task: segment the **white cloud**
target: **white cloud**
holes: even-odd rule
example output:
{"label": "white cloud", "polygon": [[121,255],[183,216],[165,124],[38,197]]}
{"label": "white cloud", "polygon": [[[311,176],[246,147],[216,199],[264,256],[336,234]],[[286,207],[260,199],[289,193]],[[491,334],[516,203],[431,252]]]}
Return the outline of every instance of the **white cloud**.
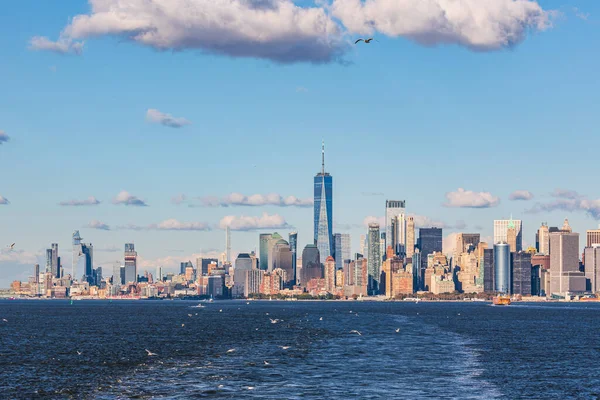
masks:
{"label": "white cloud", "polygon": [[381,230],[385,229],[386,223],[385,217],[368,216],[364,218],[363,223],[363,225],[367,230],[370,224],[374,223],[379,224]]}
{"label": "white cloud", "polygon": [[87,226],[88,228],[100,230],[110,230],[110,226],[100,221],[96,220],[92,220]]}
{"label": "white cloud", "polygon": [[575,200],[584,197],[577,192],[576,191],[557,188],[551,194],[552,198],[553,197],[564,199],[568,199]]}
{"label": "white cloud", "polygon": [[6,205],[10,204],[10,201],[6,198],[0,195],[0,205]]}
{"label": "white cloud", "polygon": [[92,9],[89,15],[76,15],[60,36],[72,40],[103,36],[115,36],[160,50],[174,50],[197,49],[210,53],[239,57],[263,58],[283,63],[303,61],[319,63],[336,60],[346,47],[346,42],[342,41],[340,27],[329,17],[323,8],[315,7],[305,8],[295,5],[293,0],[88,0]]}
{"label": "white cloud", "polygon": [[515,45],[524,40],[529,31],[545,31],[550,25],[551,12],[545,12],[535,0],[462,0],[458,1],[448,0],[334,0],[331,9],[334,16],[340,19],[350,33],[365,35],[379,33],[392,37],[405,37],[424,45],[455,44],[479,51],[497,50]]}
{"label": "white cloud", "polygon": [[586,13],[581,11],[581,10],[574,6],[573,11],[574,12],[576,17],[581,19],[585,21],[588,21],[590,16],[591,16],[590,13]]}
{"label": "white cloud", "polygon": [[60,202],[59,205],[64,206],[84,206],[97,205],[102,203],[93,196],[91,196],[84,200],[73,200]]}
{"label": "white cloud", "polygon": [[237,231],[252,231],[266,229],[286,229],[291,227],[285,220],[283,217],[277,214],[271,215],[263,213],[261,217],[251,216],[226,216],[220,220],[219,226],[222,230],[228,227],[232,230]]}
{"label": "white cloud", "polygon": [[443,204],[445,207],[462,208],[488,208],[497,206],[501,200],[498,197],[494,196],[489,192],[475,192],[466,190],[460,187],[457,191],[446,193],[447,202]]}
{"label": "white cloud", "polygon": [[0,264],[5,262],[9,263],[28,264],[34,265],[34,264],[38,263],[42,256],[42,253],[33,253],[28,251],[22,250],[4,250],[4,249],[0,251]]}
{"label": "white cloud", "polygon": [[144,207],[148,205],[147,204],[146,202],[130,194],[126,191],[121,191],[113,200],[113,204],[123,204],[129,206],[140,206]]}
{"label": "white cloud", "polygon": [[60,54],[68,54],[81,55],[83,50],[84,43],[82,42],[74,41],[70,38],[64,37],[59,38],[57,41],[53,41],[46,37],[40,36],[34,36],[30,41],[29,49],[37,51],[49,51],[54,52]]}
{"label": "white cloud", "polygon": [[147,120],[151,122],[174,128],[178,128],[192,124],[188,119],[178,117],[174,117],[170,114],[164,113],[156,109],[148,109],[146,115]]}
{"label": "white cloud", "polygon": [[567,212],[584,212],[596,220],[600,220],[600,199],[593,200],[585,197],[576,192],[557,189],[552,195],[558,199],[545,203],[538,202],[530,209],[525,212],[534,214],[542,212],[564,211]]}
{"label": "white cloud", "polygon": [[518,190],[514,191],[510,194],[509,199],[513,201],[521,200],[526,201],[530,200],[534,198],[534,194],[529,191],[525,190]]}
{"label": "white cloud", "polygon": [[267,205],[283,207],[313,207],[313,199],[309,198],[305,199],[300,199],[294,196],[290,196],[284,197],[278,194],[274,193],[264,195],[256,194],[248,196],[234,192],[220,199],[215,196],[208,196],[200,198],[201,204],[206,207],[211,207],[246,206],[269,206]]}
{"label": "white cloud", "polygon": [[416,229],[421,228],[448,228],[448,224],[442,221],[438,220],[432,219],[428,217],[420,215],[411,215],[414,219]]}
{"label": "white cloud", "polygon": [[10,139],[10,137],[2,130],[0,130],[0,145],[9,141]]}
{"label": "white cloud", "polygon": [[205,231],[210,230],[210,226],[206,223],[198,222],[181,222],[175,219],[168,219],[156,225],[151,225],[151,229],[164,230],[187,231]]}
{"label": "white cloud", "polygon": [[451,233],[449,234],[443,238],[443,243],[442,241],[443,247],[442,252],[445,254],[453,254],[454,250],[456,246],[456,238],[458,234],[459,233]]}

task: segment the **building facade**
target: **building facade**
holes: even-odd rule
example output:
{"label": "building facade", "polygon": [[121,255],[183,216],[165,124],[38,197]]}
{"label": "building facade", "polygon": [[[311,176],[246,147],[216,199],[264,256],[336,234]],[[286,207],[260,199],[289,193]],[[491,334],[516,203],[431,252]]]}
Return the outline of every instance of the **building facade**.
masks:
{"label": "building facade", "polygon": [[515,234],[515,251],[522,251],[522,220],[513,220],[512,218],[508,220],[494,220],[494,244],[499,243],[508,243],[508,233],[509,227],[513,227]]}
{"label": "building facade", "polygon": [[317,246],[321,257],[325,260],[334,254],[334,246],[332,226],[333,214],[333,180],[331,175],[325,172],[325,152],[323,143],[322,152],[322,167],[321,172],[314,177],[314,242]]}
{"label": "building facade", "polygon": [[367,260],[368,266],[369,294],[378,294],[380,289],[379,285],[380,281],[382,257],[381,258],[380,231],[380,226],[376,223],[370,223],[367,238],[368,243]]}
{"label": "building facade", "polygon": [[405,242],[402,238],[404,237],[405,227],[398,226],[397,221],[397,217],[403,214],[402,221],[404,221],[406,202],[403,200],[386,200],[385,211],[385,235],[387,242],[384,246],[386,247],[391,245],[395,250],[398,243],[400,243],[404,246]]}
{"label": "building facade", "polygon": [[510,246],[505,242],[503,242],[494,244],[494,291],[500,293],[507,294],[511,294],[511,257]]}

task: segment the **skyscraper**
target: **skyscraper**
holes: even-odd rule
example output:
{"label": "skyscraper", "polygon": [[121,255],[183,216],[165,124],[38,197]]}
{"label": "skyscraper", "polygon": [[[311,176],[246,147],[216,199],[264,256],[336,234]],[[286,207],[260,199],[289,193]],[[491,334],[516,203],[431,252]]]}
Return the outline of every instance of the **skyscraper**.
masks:
{"label": "skyscraper", "polygon": [[133,243],[126,243],[125,246],[124,258],[125,262],[125,284],[130,283],[137,283],[137,252],[135,251],[135,247]]}
{"label": "skyscraper", "polygon": [[505,294],[510,294],[511,276],[511,259],[510,246],[505,242],[503,242],[494,244],[494,291]]}
{"label": "skyscraper", "polygon": [[303,250],[302,255],[302,266],[301,277],[300,281],[303,286],[306,286],[309,281],[314,278],[323,278],[323,273],[320,260],[320,255],[317,246],[312,244],[307,244]]}
{"label": "skyscraper", "polygon": [[563,295],[570,292],[580,292],[585,291],[585,275],[579,271],[579,234],[566,231],[550,232],[550,294],[554,294]]}
{"label": "skyscraper", "polygon": [[336,279],[336,271],[335,260],[330,255],[326,260],[324,267],[324,271],[325,287],[328,293],[335,293]]}
{"label": "skyscraper", "polygon": [[46,249],[46,263],[45,272],[48,273],[52,273],[53,268],[52,266],[53,250],[51,249]]}
{"label": "skyscraper", "polygon": [[60,278],[60,269],[59,265],[58,248],[58,244],[54,242],[51,246],[52,254],[52,267],[51,272],[53,277],[56,278]]}
{"label": "skyscraper", "polygon": [[421,256],[421,269],[423,270],[427,268],[428,256],[436,252],[443,252],[443,233],[441,228],[432,227],[434,228],[419,228],[419,235],[418,246],[420,250]]}
{"label": "skyscraper", "polygon": [[230,264],[231,262],[231,238],[230,227],[228,226],[227,225],[225,230],[226,236],[226,251],[225,249],[226,257],[226,263]]}
{"label": "skyscraper", "polygon": [[82,253],[81,248],[81,241],[82,239],[78,230],[75,230],[72,236],[72,243],[73,247],[72,252],[72,264],[71,279],[75,279],[77,275],[77,268],[79,261],[80,254]]}
{"label": "skyscraper", "polygon": [[349,234],[344,234],[336,233],[334,234],[335,250],[334,256],[336,267],[336,269],[343,269],[344,261],[351,259],[351,240]]}
{"label": "skyscraper", "polygon": [[281,239],[274,245],[272,253],[273,255],[272,271],[279,269],[285,271],[283,285],[287,287],[291,286],[294,279],[293,272],[294,274],[294,267],[292,264],[292,255],[291,250],[289,245],[286,241]]}
{"label": "skyscraper", "polygon": [[196,263],[197,275],[200,276],[207,275],[209,271],[209,265],[214,263],[218,263],[218,260],[214,258],[197,258]]}
{"label": "skyscraper", "polygon": [[247,278],[248,274],[247,271],[252,271],[252,261],[250,255],[247,253],[240,253],[235,261],[234,272],[234,278],[233,297],[244,297],[248,295],[245,292],[247,284]]}
{"label": "skyscraper", "polygon": [[406,253],[406,218],[404,213],[401,213],[391,218],[391,229],[387,229],[391,232],[391,237],[386,236],[387,242],[386,247],[391,246],[395,254],[402,255]]}
{"label": "skyscraper", "polygon": [[489,292],[494,292],[495,288],[494,256],[494,249],[484,249],[483,262],[483,278],[484,292],[491,293]]}
{"label": "skyscraper", "polygon": [[368,268],[369,292],[371,294],[379,294],[379,287],[381,272],[381,266],[382,262],[380,240],[380,226],[376,223],[370,223],[369,225],[367,238],[368,244],[367,258]]}
{"label": "skyscraper", "polygon": [[297,239],[298,235],[297,232],[291,232],[289,235],[289,244],[292,255],[292,265],[293,269],[291,282],[293,286],[294,284],[295,286],[297,279]]}
{"label": "skyscraper", "polygon": [[271,238],[271,233],[264,233],[259,235],[259,269],[264,271],[268,270],[268,261],[269,241]]}
{"label": "skyscraper", "polygon": [[[400,242],[399,237],[393,233],[392,228],[392,219],[396,217],[401,214],[405,214],[405,200],[386,200],[385,221],[385,230],[386,238],[388,242],[385,246],[391,245],[396,251],[396,243],[392,243],[393,236],[399,244]],[[404,231],[406,227],[402,227],[402,234]],[[404,245],[406,241],[401,241],[402,245]]]}
{"label": "skyscraper", "polygon": [[415,226],[414,217],[410,216],[406,218],[406,257],[411,258],[415,251]]}
{"label": "skyscraper", "polygon": [[504,242],[508,243],[508,233],[509,227],[513,227],[515,231],[516,245],[515,251],[522,251],[522,220],[513,220],[512,218],[508,220],[494,220],[494,244]]}
{"label": "skyscraper", "polygon": [[456,264],[458,259],[462,253],[468,252],[470,249],[475,250],[480,242],[480,234],[458,233],[456,237],[456,243],[453,256],[454,260],[452,261]]}
{"label": "skyscraper", "polygon": [[321,259],[325,261],[327,257],[334,255],[334,247],[332,227],[333,204],[332,193],[333,195],[332,187],[333,189],[332,176],[325,172],[325,151],[323,142],[322,149],[322,167],[321,172],[314,177],[314,242],[317,246],[319,250]]}
{"label": "skyscraper", "polygon": [[536,234],[536,247],[538,254],[549,255],[549,243],[550,245],[549,228],[547,223],[542,223]]}
{"label": "skyscraper", "polygon": [[95,280],[94,276],[93,263],[93,245],[80,242],[80,248],[81,250],[78,259],[77,268],[83,271],[83,280],[91,284],[93,284]]}
{"label": "skyscraper", "polygon": [[595,245],[599,245],[600,243],[600,229],[595,229],[597,230],[587,230],[586,233],[586,247],[591,247]]}
{"label": "skyscraper", "polygon": [[[595,293],[600,292],[600,244],[593,244],[592,247],[586,247],[584,251],[585,257],[585,274],[588,286],[587,290]],[[589,235],[588,238],[589,241]]]}
{"label": "skyscraper", "polygon": [[524,252],[512,253],[512,288],[511,293],[513,294],[525,296],[531,296],[532,292],[532,263],[531,261],[532,257],[531,253]]}

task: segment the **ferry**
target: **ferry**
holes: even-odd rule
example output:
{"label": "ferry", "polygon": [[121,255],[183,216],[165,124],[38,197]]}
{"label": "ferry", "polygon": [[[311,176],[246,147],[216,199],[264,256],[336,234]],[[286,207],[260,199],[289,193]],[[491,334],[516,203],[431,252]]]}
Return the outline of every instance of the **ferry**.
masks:
{"label": "ferry", "polygon": [[420,299],[421,298],[404,298],[403,301],[409,301],[417,303],[419,303]]}
{"label": "ferry", "polygon": [[510,305],[511,303],[511,301],[510,296],[498,296],[493,298],[493,305],[504,305],[502,306]]}

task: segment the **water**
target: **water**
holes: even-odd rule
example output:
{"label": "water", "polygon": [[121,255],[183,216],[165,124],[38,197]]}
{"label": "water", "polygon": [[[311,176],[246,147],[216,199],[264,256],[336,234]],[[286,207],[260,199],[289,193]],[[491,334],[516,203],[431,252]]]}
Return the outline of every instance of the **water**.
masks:
{"label": "water", "polygon": [[[192,398],[329,399],[365,398],[374,399],[438,398],[459,399],[587,399],[600,397],[600,304],[515,304],[508,307],[494,307],[484,303],[262,302],[214,302],[201,309],[190,307],[198,303],[182,301],[126,302],[75,301],[71,306],[68,301],[1,301],[0,306],[0,332],[0,398],[13,399],[188,399]],[[159,355],[149,358],[145,348]],[[281,320],[274,325],[269,318]]]}

